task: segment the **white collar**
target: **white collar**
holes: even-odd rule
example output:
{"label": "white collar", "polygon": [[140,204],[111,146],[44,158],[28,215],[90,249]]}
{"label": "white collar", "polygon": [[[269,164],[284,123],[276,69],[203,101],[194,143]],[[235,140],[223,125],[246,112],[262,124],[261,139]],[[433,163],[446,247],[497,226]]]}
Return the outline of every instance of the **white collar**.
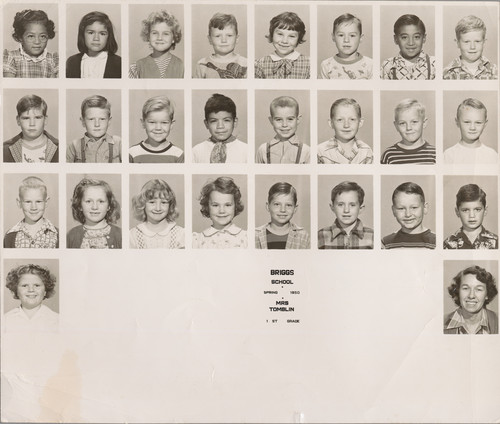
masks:
{"label": "white collar", "polygon": [[107,60],[108,56],[108,51],[102,51],[97,54],[97,55],[92,57],[90,56],[86,53],[83,54],[82,61],[87,61],[85,60],[94,61],[100,61]]}
{"label": "white collar", "polygon": [[37,56],[39,57],[34,57],[25,52],[21,44],[20,47],[20,52],[24,59],[31,61],[35,63],[40,62],[46,59],[47,52],[47,48],[45,48],[41,55]]}
{"label": "white collar", "polygon": [[219,230],[217,229],[212,226],[202,232],[203,233],[205,237],[210,237],[218,233],[222,232],[226,232],[234,236],[238,234],[242,231],[242,229],[238,227],[233,223],[231,225],[223,229]]}
{"label": "white collar", "polygon": [[298,51],[294,50],[293,52],[288,55],[284,57],[281,57],[272,52],[270,55],[271,59],[275,62],[286,59],[293,61],[297,60],[300,55],[300,54]]}
{"label": "white collar", "polygon": [[147,236],[152,237],[157,236],[155,235],[163,236],[167,235],[176,225],[176,223],[174,222],[170,222],[167,226],[167,227],[160,231],[156,232],[150,229],[146,226],[146,223],[142,222],[144,223],[141,223],[137,226],[140,231]]}

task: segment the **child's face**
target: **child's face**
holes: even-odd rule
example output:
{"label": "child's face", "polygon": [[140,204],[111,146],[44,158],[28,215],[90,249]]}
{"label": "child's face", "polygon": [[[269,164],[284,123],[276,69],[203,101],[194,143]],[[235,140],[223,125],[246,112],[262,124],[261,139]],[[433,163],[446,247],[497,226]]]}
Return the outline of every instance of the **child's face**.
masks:
{"label": "child's face", "polygon": [[148,113],[145,120],[141,120],[142,123],[148,137],[148,141],[152,142],[154,144],[159,144],[165,141],[169,135],[173,125],[173,121],[172,121],[168,112],[166,109],[161,109],[163,110],[153,111]]}
{"label": "child's face", "polygon": [[478,109],[466,106],[459,111],[459,115],[456,119],[456,124],[460,130],[461,134],[461,140],[471,144],[479,139],[487,124],[486,115],[486,111],[482,109]]}
{"label": "child's face", "polygon": [[21,42],[24,51],[29,55],[33,57],[37,57],[41,55],[44,51],[47,45],[49,38],[46,28],[43,24],[38,23],[28,23],[26,26],[25,31],[22,37]]}
{"label": "child's face", "polygon": [[421,52],[426,39],[426,34],[421,32],[421,29],[416,25],[405,25],[400,28],[398,35],[394,35],[394,42],[399,46],[401,55],[407,60],[411,60],[417,57]]}
{"label": "child's face", "polygon": [[281,140],[287,140],[294,136],[297,130],[298,125],[300,121],[300,115],[297,115],[297,112],[295,108],[290,106],[283,107],[276,107],[273,111],[273,115],[268,118],[275,131],[277,136]]}
{"label": "child's face", "polygon": [[105,135],[111,120],[111,118],[109,115],[109,111],[105,109],[96,107],[92,107],[85,110],[85,116],[80,119],[84,128],[85,128],[87,134],[95,139],[97,139]]}
{"label": "child's face", "polygon": [[145,207],[146,221],[153,224],[158,224],[163,221],[167,217],[169,210],[170,202],[163,196],[157,191],[152,199],[147,200]]}
{"label": "child's face", "polygon": [[230,138],[233,133],[237,120],[233,117],[231,113],[226,111],[220,111],[216,113],[212,112],[208,114],[208,120],[204,120],[205,125],[211,135],[212,139],[219,141],[225,141]]}
{"label": "child's face", "polygon": [[216,55],[224,56],[229,54],[233,52],[235,48],[238,38],[235,27],[232,25],[228,25],[222,29],[214,28],[210,28],[210,32],[208,36],[208,40],[213,47]]}
{"label": "child's face", "polygon": [[17,296],[21,302],[21,305],[23,308],[28,310],[33,309],[41,305],[46,293],[45,286],[43,282],[39,276],[35,274],[26,273],[21,275],[18,285],[17,290]]}
{"label": "child's face", "polygon": [[338,55],[342,58],[348,58],[356,54],[360,43],[363,36],[359,31],[358,25],[354,22],[349,22],[341,25],[337,27],[333,35],[333,40],[338,50]]}
{"label": "child's face", "polygon": [[17,122],[21,129],[23,139],[27,141],[32,141],[36,139],[42,135],[46,124],[46,117],[43,112],[40,108],[33,108],[23,112],[16,118]]}
{"label": "child's face", "polygon": [[84,216],[86,225],[96,225],[104,220],[109,209],[109,204],[106,193],[103,187],[97,186],[90,186],[85,189],[82,199],[81,204],[82,211]]}
{"label": "child's face", "polygon": [[235,215],[235,205],[234,196],[230,194],[221,193],[217,191],[212,191],[209,196],[209,201],[208,206],[209,212],[209,216],[212,222],[213,227],[220,230],[231,224]]}
{"label": "child's face", "polygon": [[159,22],[151,26],[151,30],[149,36],[149,42],[152,48],[156,51],[161,53],[166,52],[171,49],[174,42],[174,35],[173,30],[171,26],[164,22]]}
{"label": "child's face", "polygon": [[427,212],[427,203],[423,202],[421,196],[417,194],[411,193],[398,192],[395,197],[392,208],[393,215],[401,226],[402,231],[406,233],[419,233],[422,229],[422,224],[424,216]]}
{"label": "child's face", "polygon": [[427,124],[427,119],[421,116],[417,108],[413,107],[399,111],[396,121],[394,123],[396,129],[402,138],[403,145],[412,145],[421,140],[423,135],[423,131]]}
{"label": "child's face", "polygon": [[20,197],[17,201],[18,206],[22,211],[24,216],[25,222],[29,225],[33,225],[39,221],[44,215],[45,210],[47,206],[48,197],[46,199],[45,193],[42,189],[38,188],[27,188],[22,190]]}
{"label": "child's face", "polygon": [[343,228],[348,227],[354,224],[357,220],[361,210],[363,209],[364,205],[360,205],[358,193],[355,191],[348,191],[340,193],[336,196],[333,202],[330,206],[338,221]]}
{"label": "child's face", "polygon": [[280,57],[284,57],[288,55],[294,51],[298,44],[299,36],[298,31],[293,30],[276,28],[273,33],[272,39],[272,43],[275,49],[275,53]]}
{"label": "child's face", "polygon": [[487,298],[487,289],[486,284],[478,280],[476,276],[472,274],[467,274],[462,276],[459,291],[459,298],[461,307],[471,314],[478,313],[482,309]]}
{"label": "child's face", "polygon": [[363,119],[359,118],[356,109],[351,105],[340,105],[335,108],[332,118],[329,121],[331,128],[334,130],[336,139],[342,142],[348,142],[354,139],[359,129],[363,123]]}
{"label": "child's face", "polygon": [[487,208],[482,204],[480,200],[475,200],[477,201],[462,202],[459,207],[460,208],[455,208],[456,215],[461,220],[462,226],[465,231],[472,231],[477,229],[481,227],[485,216],[487,213]]}
{"label": "child's face", "polygon": [[457,45],[460,50],[462,60],[467,61],[465,62],[473,63],[480,59],[482,55],[485,41],[484,34],[483,30],[476,30],[461,34],[460,35],[457,41]]}
{"label": "child's face", "polygon": [[92,24],[86,27],[84,33],[84,37],[85,45],[87,48],[87,54],[90,56],[94,56],[105,49],[107,44],[109,35],[108,31],[106,27],[103,23],[97,21]]}
{"label": "child's face", "polygon": [[293,216],[297,209],[298,205],[294,201],[292,194],[278,194],[273,196],[271,202],[266,204],[267,209],[270,214],[271,222],[276,225],[281,226],[288,224],[292,220]]}

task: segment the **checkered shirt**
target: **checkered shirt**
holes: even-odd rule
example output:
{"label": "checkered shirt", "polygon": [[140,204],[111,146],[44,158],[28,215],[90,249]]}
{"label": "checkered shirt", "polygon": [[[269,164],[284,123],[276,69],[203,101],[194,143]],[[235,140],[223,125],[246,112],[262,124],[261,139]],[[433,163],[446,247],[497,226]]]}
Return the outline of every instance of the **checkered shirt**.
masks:
{"label": "checkered shirt", "polygon": [[46,49],[41,56],[34,58],[25,53],[20,47],[19,49],[10,51],[4,50],[3,55],[3,77],[28,78],[58,78],[58,72],[59,58],[58,53],[49,53]]}
{"label": "checkered shirt", "polygon": [[399,53],[396,57],[388,58],[383,62],[381,70],[381,79],[398,80],[425,80],[429,79],[431,80],[435,79],[435,57],[428,55],[421,50],[416,62],[410,62],[405,59]]}
{"label": "checkered shirt", "polygon": [[358,219],[354,227],[348,235],[340,225],[336,219],[332,226],[323,228],[318,231],[318,249],[373,249],[374,233],[373,229],[364,226],[362,222]]}
{"label": "checkered shirt", "polygon": [[255,78],[266,79],[310,79],[310,58],[295,51],[296,55],[291,54],[286,58],[280,58],[275,55],[271,55],[265,56],[255,62]]}
{"label": "checkered shirt", "polygon": [[448,80],[476,79],[483,80],[498,79],[498,68],[496,64],[492,64],[486,57],[482,56],[478,67],[475,74],[471,74],[462,64],[461,58],[455,58],[443,71],[443,79]]}
{"label": "checkered shirt", "polygon": [[54,248],[58,247],[58,230],[48,219],[42,218],[43,220],[42,225],[33,237],[28,231],[27,226],[24,219],[19,222],[6,233],[16,233],[15,240],[15,248]]}
{"label": "checkered shirt", "polygon": [[[306,230],[302,227],[300,227],[293,223],[290,223],[290,230],[288,234],[286,245],[285,249],[310,249],[310,239],[309,235]],[[270,224],[269,223],[255,229],[255,241],[257,249],[267,249],[267,240],[266,231]]]}
{"label": "checkered shirt", "polygon": [[[445,330],[449,330],[454,331],[458,334],[470,334],[467,330],[465,326],[465,321],[463,317],[461,312],[461,308],[457,308],[449,320],[449,324],[445,325]],[[481,318],[475,334],[490,334],[490,328],[487,314],[485,309],[483,308],[480,313],[481,313]]]}

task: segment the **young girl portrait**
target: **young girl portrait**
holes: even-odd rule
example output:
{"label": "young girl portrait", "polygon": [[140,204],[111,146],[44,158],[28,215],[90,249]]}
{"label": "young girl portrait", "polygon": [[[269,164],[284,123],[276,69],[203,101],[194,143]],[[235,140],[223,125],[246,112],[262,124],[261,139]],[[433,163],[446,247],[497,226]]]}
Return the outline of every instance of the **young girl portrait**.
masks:
{"label": "young girl portrait", "polygon": [[121,78],[121,57],[117,55],[118,45],[115,38],[113,25],[108,15],[99,11],[92,11],[83,16],[78,26],[77,45],[79,53],[71,56],[67,59],[66,66],[66,78]]}
{"label": "young girl portrait", "polygon": [[[48,41],[55,38],[55,25],[53,21],[49,19],[47,13],[42,10],[36,10],[26,9],[14,14],[12,38],[20,44],[19,48],[11,50],[5,49],[3,53],[3,76],[14,78],[58,78],[59,57],[57,52],[51,53],[47,51]],[[3,11],[6,13],[7,9]]]}
{"label": "young girl portrait", "polygon": [[[130,66],[129,73],[129,78],[183,78],[184,74],[184,68],[183,61],[178,57],[172,53],[176,46],[181,41],[182,33],[180,23],[174,15],[164,10],[152,12],[143,22],[140,34],[143,41],[147,42],[152,52],[147,56],[138,60]],[[131,42],[131,48],[133,48],[133,42]]]}
{"label": "young girl portrait", "polygon": [[132,205],[134,217],[141,222],[130,230],[130,248],[143,249],[159,248],[168,249],[179,249],[184,248],[184,228],[176,224],[176,219],[179,215],[176,197],[174,192],[167,182],[161,179],[151,179],[144,184],[137,195],[132,198]]}
{"label": "young girl portrait", "polygon": [[193,232],[193,248],[213,248],[217,249],[228,248],[247,248],[247,232],[233,223],[234,218],[244,210],[241,191],[232,178],[228,177],[220,177],[214,180],[210,180],[202,187],[199,199],[201,207],[200,211],[202,216],[211,220],[211,226],[200,233]]}
{"label": "young girl portrait", "polygon": [[84,177],[76,186],[73,193],[71,206],[73,218],[82,224],[71,229],[67,234],[67,248],[104,249],[116,249],[122,247],[121,229],[117,226],[113,225],[120,217],[120,206],[110,186],[106,181]]}

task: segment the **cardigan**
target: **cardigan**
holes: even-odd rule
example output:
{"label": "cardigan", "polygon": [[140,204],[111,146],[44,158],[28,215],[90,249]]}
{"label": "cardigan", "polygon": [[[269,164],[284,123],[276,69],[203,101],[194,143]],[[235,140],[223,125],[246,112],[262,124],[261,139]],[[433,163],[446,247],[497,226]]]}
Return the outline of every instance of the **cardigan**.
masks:
{"label": "cardigan", "polygon": [[[121,57],[117,55],[108,52],[108,56],[107,60],[104,74],[103,78],[121,78]],[[81,64],[83,53],[78,53],[68,58],[66,64],[66,78],[81,78]]]}
{"label": "cardigan", "polygon": [[[20,133],[8,141],[4,142],[3,149],[3,162],[22,162],[22,133]],[[58,140],[46,131],[45,130],[43,134],[47,137],[47,145],[45,161],[46,162],[58,163]]]}
{"label": "cardigan", "polygon": [[[135,65],[136,65],[137,78],[161,78],[160,71],[154,59],[150,55],[138,60]],[[170,61],[166,69],[165,74],[165,78],[184,78],[184,68],[183,61],[175,55],[171,54]]]}
{"label": "cardigan", "polygon": [[[83,225],[79,225],[71,229],[67,234],[67,248],[80,248],[84,237],[85,230]],[[111,229],[109,234],[107,237],[107,242],[108,248],[113,249],[117,249],[122,247],[122,241],[121,228],[114,225],[110,224]]]}

